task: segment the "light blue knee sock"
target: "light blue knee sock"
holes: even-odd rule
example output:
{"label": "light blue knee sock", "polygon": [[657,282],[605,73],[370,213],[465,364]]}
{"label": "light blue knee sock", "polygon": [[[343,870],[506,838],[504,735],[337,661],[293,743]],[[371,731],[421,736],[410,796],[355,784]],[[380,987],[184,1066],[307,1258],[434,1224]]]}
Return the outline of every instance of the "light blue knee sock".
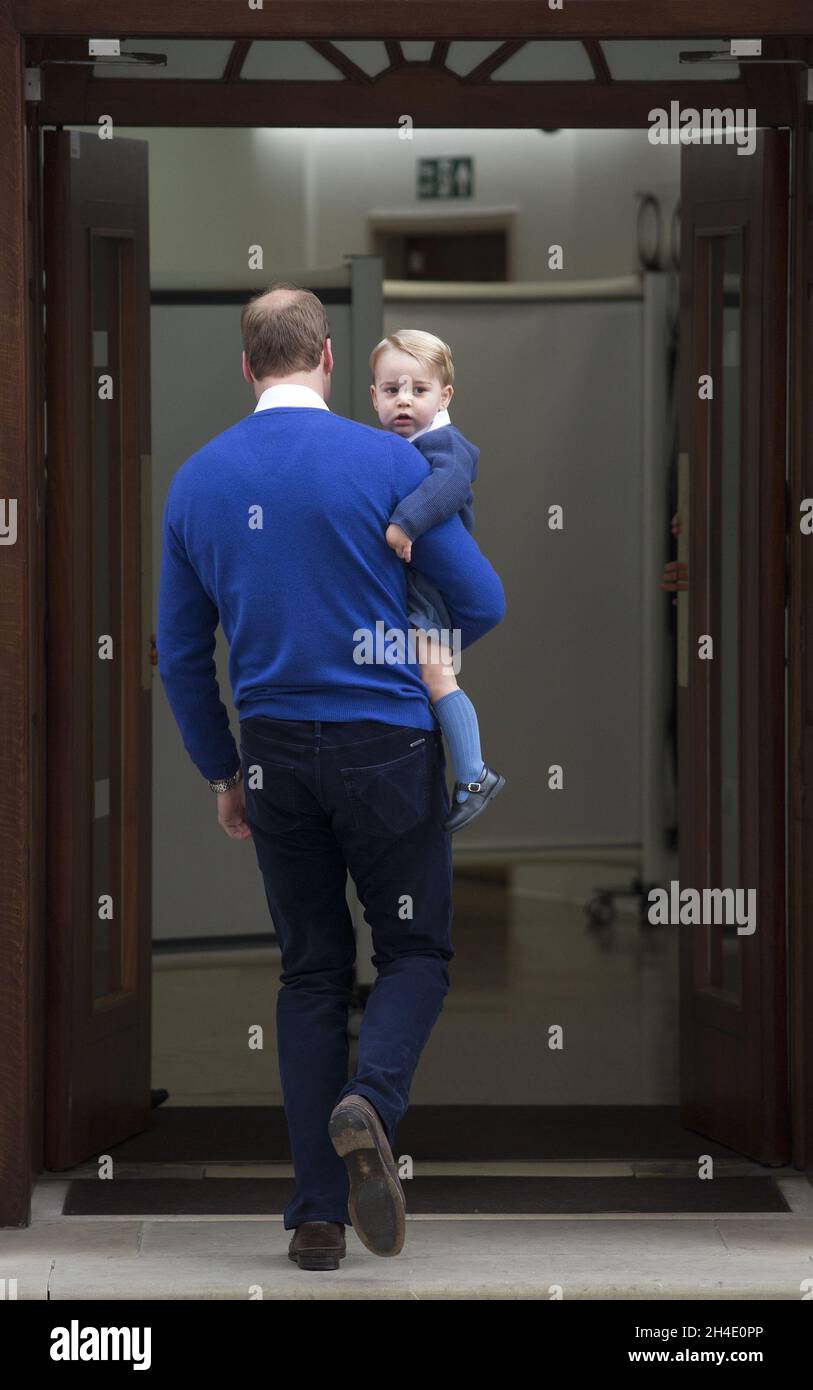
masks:
{"label": "light blue knee sock", "polygon": [[[479,781],[484,770],[480,746],[479,728],[475,708],[463,690],[457,689],[442,697],[433,706],[449,748],[456,781]],[[462,802],[468,798],[469,792],[456,789],[456,799]]]}

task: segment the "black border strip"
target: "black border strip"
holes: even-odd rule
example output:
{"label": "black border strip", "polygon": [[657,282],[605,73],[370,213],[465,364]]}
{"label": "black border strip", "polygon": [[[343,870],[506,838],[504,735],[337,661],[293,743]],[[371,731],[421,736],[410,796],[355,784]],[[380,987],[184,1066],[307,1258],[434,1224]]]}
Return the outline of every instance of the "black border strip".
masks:
{"label": "black border strip", "polygon": [[217,936],[152,939],[152,951],[154,955],[166,954],[249,949],[260,947],[266,948],[279,946],[279,940],[276,934],[272,933],[245,934],[230,936]]}
{"label": "black border strip", "polygon": [[[165,290],[155,289],[151,290],[150,299],[151,305],[245,305],[257,292],[257,287],[249,289],[220,290],[176,289]],[[351,287],[317,287],[312,289],[323,304],[352,304]]]}

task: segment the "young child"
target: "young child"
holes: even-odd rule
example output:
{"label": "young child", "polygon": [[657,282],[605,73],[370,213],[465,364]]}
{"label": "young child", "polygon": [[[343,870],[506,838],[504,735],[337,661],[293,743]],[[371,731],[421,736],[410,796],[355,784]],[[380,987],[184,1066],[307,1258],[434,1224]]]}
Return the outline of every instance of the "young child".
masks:
{"label": "young child", "polygon": [[[420,330],[401,330],[381,340],[370,355],[372,401],[382,426],[410,440],[423,453],[432,470],[427,479],[398,503],[386,531],[386,541],[403,561],[410,561],[412,543],[428,529],[458,513],[470,532],[474,524],[471,485],[476,478],[479,452],[451,423],[447,408],[453,393],[454,368],[449,346],[436,336]],[[480,814],[503,787],[506,779],[483,762],[477,717],[473,704],[459,687],[452,668],[452,655],[440,632],[452,630],[452,623],[441,593],[418,571],[407,569],[409,623],[427,634],[428,660],[421,663],[421,676],[429,691],[430,702],[448,744],[456,777],[456,804],[443,824],[452,833]]]}

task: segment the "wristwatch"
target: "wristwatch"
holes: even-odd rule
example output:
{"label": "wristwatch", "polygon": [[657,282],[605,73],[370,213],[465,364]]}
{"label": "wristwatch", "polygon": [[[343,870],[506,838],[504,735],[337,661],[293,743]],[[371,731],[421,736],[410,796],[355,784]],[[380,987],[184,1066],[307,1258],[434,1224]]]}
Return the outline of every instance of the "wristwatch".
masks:
{"label": "wristwatch", "polygon": [[235,773],[228,778],[219,780],[209,781],[209,786],[213,792],[224,792],[229,790],[238,784],[242,778],[242,770],[239,766]]}

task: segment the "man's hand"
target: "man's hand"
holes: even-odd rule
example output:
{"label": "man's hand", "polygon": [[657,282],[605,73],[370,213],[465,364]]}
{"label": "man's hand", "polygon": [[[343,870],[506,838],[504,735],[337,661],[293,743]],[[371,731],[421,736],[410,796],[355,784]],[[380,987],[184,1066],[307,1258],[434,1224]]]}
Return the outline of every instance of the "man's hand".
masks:
{"label": "man's hand", "polygon": [[240,839],[251,838],[252,834],[251,830],[245,819],[245,795],[244,786],[241,781],[234,787],[224,792],[217,792],[217,808],[218,822],[230,838]]}
{"label": "man's hand", "polygon": [[407,562],[411,561],[412,540],[399,525],[390,523],[386,530],[385,537],[388,545],[398,554],[399,558]]}

